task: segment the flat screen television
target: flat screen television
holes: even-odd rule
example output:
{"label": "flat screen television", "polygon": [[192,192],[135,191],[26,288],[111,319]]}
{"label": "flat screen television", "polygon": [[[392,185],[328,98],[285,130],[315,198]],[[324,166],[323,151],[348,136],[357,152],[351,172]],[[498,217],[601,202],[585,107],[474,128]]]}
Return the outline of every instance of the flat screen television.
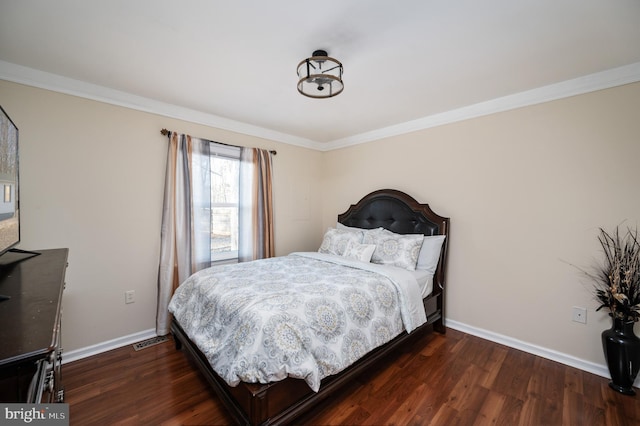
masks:
{"label": "flat screen television", "polygon": [[0,255],[4,253],[20,242],[20,222],[19,199],[19,176],[18,135],[18,128],[9,117],[1,105],[0,108]]}

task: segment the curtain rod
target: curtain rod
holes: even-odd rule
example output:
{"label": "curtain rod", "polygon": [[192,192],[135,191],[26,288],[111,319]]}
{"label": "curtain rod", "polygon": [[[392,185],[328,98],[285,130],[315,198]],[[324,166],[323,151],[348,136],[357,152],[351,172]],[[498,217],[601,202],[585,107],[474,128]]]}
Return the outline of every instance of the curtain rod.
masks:
{"label": "curtain rod", "polygon": [[[163,128],[160,132],[162,135],[167,136],[172,132],[170,131],[165,128]],[[235,145],[219,142],[215,142],[223,145],[235,147],[239,148],[243,148],[242,147]],[[277,151],[275,150],[269,150],[270,154],[275,155],[277,155]]]}

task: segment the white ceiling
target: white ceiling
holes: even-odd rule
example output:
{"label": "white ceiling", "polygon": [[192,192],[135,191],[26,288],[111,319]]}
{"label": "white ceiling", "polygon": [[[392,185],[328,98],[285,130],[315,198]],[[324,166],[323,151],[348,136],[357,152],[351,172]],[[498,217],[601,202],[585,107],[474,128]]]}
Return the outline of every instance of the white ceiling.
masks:
{"label": "white ceiling", "polygon": [[[142,109],[173,111],[174,116],[298,144],[323,145],[365,140],[367,134],[385,134],[383,129],[413,130],[413,124],[451,112],[536,89],[616,69],[631,70],[633,82],[640,78],[640,0],[459,0],[455,1],[417,0],[389,1],[375,0],[269,1],[163,0],[0,0],[0,79],[31,81],[99,97]],[[324,49],[344,64],[344,92],[333,99],[309,99],[296,92],[296,65],[316,49]]]}

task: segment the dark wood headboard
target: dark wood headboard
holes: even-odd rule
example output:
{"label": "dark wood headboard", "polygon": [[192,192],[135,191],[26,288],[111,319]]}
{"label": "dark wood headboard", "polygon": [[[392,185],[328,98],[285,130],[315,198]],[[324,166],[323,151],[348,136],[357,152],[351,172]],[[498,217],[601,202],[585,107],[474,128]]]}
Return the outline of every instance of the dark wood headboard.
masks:
{"label": "dark wood headboard", "polygon": [[368,194],[355,204],[350,206],[346,212],[338,215],[338,222],[347,226],[368,229],[382,227],[398,234],[423,234],[428,236],[435,235],[443,235],[447,236],[444,242],[439,263],[434,276],[434,282],[443,290],[445,282],[445,274],[446,258],[449,235],[450,219],[439,215],[432,211],[428,204],[418,203],[414,198],[403,192],[391,189],[381,189]]}

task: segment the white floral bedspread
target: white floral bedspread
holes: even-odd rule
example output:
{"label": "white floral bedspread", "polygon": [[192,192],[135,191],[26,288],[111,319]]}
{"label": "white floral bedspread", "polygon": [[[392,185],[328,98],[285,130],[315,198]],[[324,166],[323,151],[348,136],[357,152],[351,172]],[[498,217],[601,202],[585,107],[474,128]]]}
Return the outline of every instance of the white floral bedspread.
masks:
{"label": "white floral bedspread", "polygon": [[296,253],[286,256],[230,265],[212,267],[198,272],[185,281],[176,291],[169,305],[169,310],[190,338],[207,358],[216,373],[233,387],[241,381],[265,383],[282,380],[288,376],[305,380],[314,391],[318,391],[322,379],[343,370],[372,349],[386,343],[405,329],[409,332],[426,321],[419,288],[411,274],[402,269],[354,261],[337,256],[317,253]]}

